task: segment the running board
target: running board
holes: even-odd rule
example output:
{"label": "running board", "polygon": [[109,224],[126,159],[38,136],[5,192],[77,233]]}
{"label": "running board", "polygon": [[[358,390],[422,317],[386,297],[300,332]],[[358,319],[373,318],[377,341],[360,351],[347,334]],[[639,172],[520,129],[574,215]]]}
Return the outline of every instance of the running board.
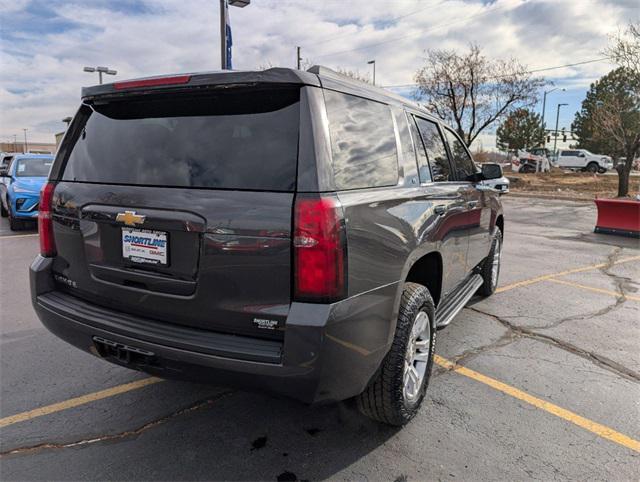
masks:
{"label": "running board", "polygon": [[474,274],[448,298],[440,305],[436,311],[436,324],[437,328],[442,328],[450,324],[454,318],[464,307],[482,285],[483,281],[482,277],[478,274]]}

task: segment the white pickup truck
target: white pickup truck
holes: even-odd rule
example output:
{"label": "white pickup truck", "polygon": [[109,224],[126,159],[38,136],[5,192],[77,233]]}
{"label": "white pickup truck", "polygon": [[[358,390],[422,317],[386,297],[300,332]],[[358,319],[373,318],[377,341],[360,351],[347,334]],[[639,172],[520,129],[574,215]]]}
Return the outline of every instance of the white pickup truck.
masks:
{"label": "white pickup truck", "polygon": [[594,154],[585,149],[569,149],[565,150],[560,150],[557,157],[557,166],[562,168],[575,169],[579,169],[583,171],[604,173],[608,170],[613,168],[613,162],[611,157],[598,154]]}

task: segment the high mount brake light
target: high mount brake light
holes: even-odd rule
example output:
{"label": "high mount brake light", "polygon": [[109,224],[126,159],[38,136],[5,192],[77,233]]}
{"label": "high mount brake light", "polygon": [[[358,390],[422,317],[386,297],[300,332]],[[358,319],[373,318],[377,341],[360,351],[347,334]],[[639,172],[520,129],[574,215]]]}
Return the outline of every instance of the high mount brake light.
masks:
{"label": "high mount brake light", "polygon": [[298,197],[295,202],[293,243],[294,249],[294,296],[298,301],[332,302],[344,298],[346,291],[346,236],[342,208],[337,199],[330,197]]}
{"label": "high mount brake light", "polygon": [[191,75],[181,75],[177,76],[164,77],[118,82],[114,83],[114,88],[117,90],[121,90],[144,87],[148,87],[170,85],[179,85],[188,83],[191,79]]}
{"label": "high mount brake light", "polygon": [[40,254],[44,257],[53,257],[56,253],[56,248],[53,234],[52,205],[53,195],[56,184],[52,182],[47,182],[42,188],[40,194],[40,198],[38,210],[38,225],[40,244]]}

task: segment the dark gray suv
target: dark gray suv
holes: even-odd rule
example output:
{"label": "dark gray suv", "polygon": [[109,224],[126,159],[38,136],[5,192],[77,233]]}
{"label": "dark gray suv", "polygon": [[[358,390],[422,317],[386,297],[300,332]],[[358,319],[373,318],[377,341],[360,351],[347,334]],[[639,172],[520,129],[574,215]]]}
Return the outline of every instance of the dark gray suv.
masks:
{"label": "dark gray suv", "polygon": [[480,181],[501,176],[499,165],[478,172],[465,145],[453,131],[406,99],[352,80],[319,66],[306,72],[277,68],[256,72],[221,72],[142,79],[84,88],[81,105],[61,145],[41,197],[39,221],[41,252],[31,266],[32,303],[46,328],[73,345],[111,362],[160,376],[267,390],[311,403],[336,401],[354,397],[363,413],[388,424],[402,425],[414,416],[423,400],[432,365],[437,328],[447,325],[475,293],[490,295],[497,285],[504,221],[498,193]]}

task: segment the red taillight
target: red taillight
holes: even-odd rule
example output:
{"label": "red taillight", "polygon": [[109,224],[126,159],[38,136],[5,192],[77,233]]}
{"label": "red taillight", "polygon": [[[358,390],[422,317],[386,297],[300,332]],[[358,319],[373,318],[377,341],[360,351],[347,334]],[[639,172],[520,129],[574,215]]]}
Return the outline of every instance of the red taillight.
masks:
{"label": "red taillight", "polygon": [[54,190],[56,185],[52,182],[48,182],[41,188],[40,197],[38,219],[38,225],[40,244],[40,254],[45,257],[51,257],[56,255],[56,249],[53,235],[52,214],[52,202]]}
{"label": "red taillight", "polygon": [[299,197],[295,202],[293,243],[294,249],[294,295],[297,300],[330,302],[338,300],[344,297],[346,293],[346,242],[342,209],[337,199],[330,197],[311,198]]}
{"label": "red taillight", "polygon": [[180,76],[161,77],[129,81],[118,82],[114,83],[114,87],[116,90],[120,90],[143,87],[147,87],[169,85],[176,85],[188,83],[191,77],[190,75],[178,75]]}

